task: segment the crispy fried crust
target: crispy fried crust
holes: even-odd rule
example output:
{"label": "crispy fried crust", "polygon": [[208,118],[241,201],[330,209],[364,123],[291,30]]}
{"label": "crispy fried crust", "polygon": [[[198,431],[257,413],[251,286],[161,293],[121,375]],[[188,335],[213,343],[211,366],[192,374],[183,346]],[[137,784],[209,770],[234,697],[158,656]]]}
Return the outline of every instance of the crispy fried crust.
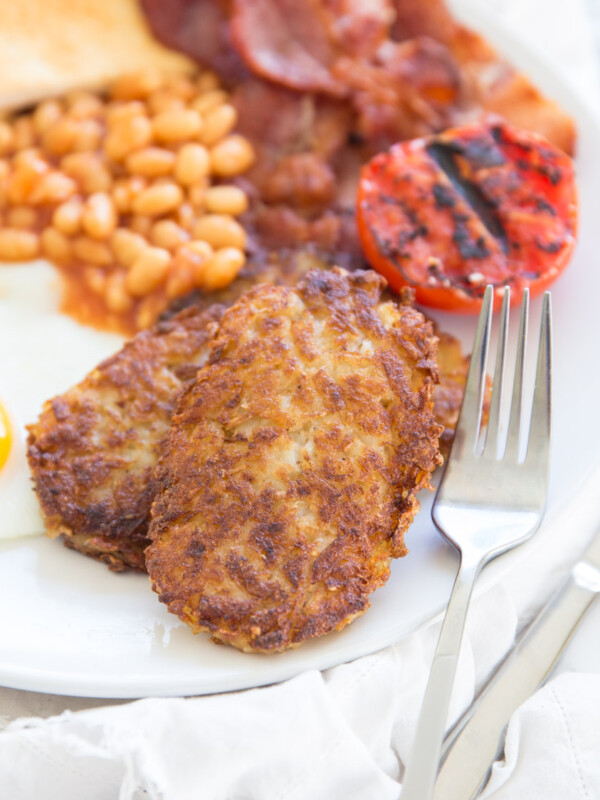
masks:
{"label": "crispy fried crust", "polygon": [[[66,545],[108,564],[111,569],[119,571],[128,568],[145,571],[143,552],[148,543],[149,510],[156,489],[151,477],[159,455],[158,441],[167,428],[166,410],[172,408],[182,380],[193,375],[208,353],[206,333],[213,332],[224,310],[222,306],[201,304],[202,312],[195,306],[170,317],[139,336],[72,390],[48,403],[37,424],[30,426],[29,457],[38,496],[46,519],[48,536],[62,535]],[[459,341],[438,331],[440,380],[433,390],[434,414],[445,429],[440,440],[441,452],[447,452],[460,405],[469,360],[462,356]],[[101,451],[109,446],[109,435],[121,435],[127,429],[133,451],[135,442],[150,441],[142,459],[132,473],[115,452]],[[139,406],[129,407],[129,399],[136,393],[142,363],[146,411],[139,413]],[[103,407],[108,392],[119,398],[120,408],[112,415]],[[169,382],[159,377],[165,364],[176,369],[175,380]],[[290,281],[305,274],[312,259],[307,255],[307,264],[293,271]],[[221,300],[231,303],[243,293],[239,292]],[[92,469],[97,481],[87,482]],[[148,422],[158,412],[156,421]]]}
{"label": "crispy fried crust", "polygon": [[[435,331],[438,338],[438,349],[437,356],[440,373],[440,381],[435,387],[433,392],[434,414],[437,422],[442,425],[444,429],[439,442],[441,451],[444,457],[448,455],[453,439],[459,415],[470,363],[470,356],[463,355],[461,344],[457,338],[447,333],[439,331],[436,326]],[[482,424],[487,424],[491,397],[492,382],[490,377],[486,375],[482,412]]]}
{"label": "crispy fried crust", "polygon": [[62,534],[66,545],[107,563],[116,572],[126,568],[145,570],[143,551],[149,542],[146,536],[151,503],[155,492],[152,474],[158,458],[160,445],[169,424],[174,403],[181,388],[207,360],[209,340],[214,333],[224,309],[221,305],[202,312],[192,308],[138,335],[114,356],[102,363],[80,383],[66,393],[47,402],[37,423],[29,426],[28,456],[36,491],[45,519],[48,535],[54,537]]}
{"label": "crispy fried crust", "polygon": [[156,475],[159,483],[150,530],[152,544],[146,552],[146,565],[160,599],[196,631],[210,631],[215,639],[249,652],[277,652],[344,626],[368,607],[370,593],[388,579],[390,559],[406,554],[403,536],[418,507],[416,492],[428,484],[430,473],[439,462],[438,437],[442,430],[433,417],[431,395],[437,375],[436,342],[432,327],[414,307],[379,301],[385,282],[373,272],[346,273],[337,270],[312,272],[296,287],[261,286],[252,290],[226,312],[208,364],[181,396]]}
{"label": "crispy fried crust", "polygon": [[433,393],[435,419],[445,427],[440,438],[440,449],[445,454],[449,451],[458,417],[469,367],[469,359],[463,356],[460,341],[447,333],[436,331],[438,338],[438,362],[441,378]]}

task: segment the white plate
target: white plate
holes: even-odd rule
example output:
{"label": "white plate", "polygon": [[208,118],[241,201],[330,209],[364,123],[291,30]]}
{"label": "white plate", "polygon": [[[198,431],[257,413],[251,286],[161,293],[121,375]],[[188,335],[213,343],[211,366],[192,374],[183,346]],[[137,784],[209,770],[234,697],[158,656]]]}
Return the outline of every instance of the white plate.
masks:
{"label": "white plate", "polygon": [[[388,584],[373,595],[371,610],[343,631],[307,644],[297,650],[274,656],[245,655],[226,647],[214,646],[205,635],[194,636],[158,602],[143,575],[113,575],[104,567],[44,538],[7,541],[0,546],[0,682],[6,686],[69,695],[118,698],[154,695],[189,695],[233,690],[280,681],[308,669],[322,669],[374,651],[402,637],[439,614],[447,600],[457,564],[456,554],[436,534],[428,514],[431,496],[425,496],[422,512],[406,536],[411,555],[394,563]],[[536,61],[520,43],[504,34],[475,8],[469,8],[469,24],[482,31],[576,117],[579,131],[578,164],[581,207],[580,240],[574,261],[553,289],[555,336],[554,448],[547,522],[536,536],[537,546],[543,546],[553,520],[564,517],[576,503],[575,496],[582,486],[588,499],[600,476],[600,437],[597,420],[600,374],[598,360],[600,281],[600,216],[596,194],[600,185],[600,126],[591,112],[576,101],[550,68]],[[472,339],[474,320],[439,314],[442,327],[459,335],[467,344]],[[491,581],[511,562],[510,557],[485,573]],[[533,303],[533,318],[539,311],[539,303]]]}

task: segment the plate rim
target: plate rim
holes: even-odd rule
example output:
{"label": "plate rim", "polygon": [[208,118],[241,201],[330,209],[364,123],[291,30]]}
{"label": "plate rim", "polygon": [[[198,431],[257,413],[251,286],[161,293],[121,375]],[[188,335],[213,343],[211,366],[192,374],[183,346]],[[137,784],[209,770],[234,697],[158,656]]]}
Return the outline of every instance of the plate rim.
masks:
{"label": "plate rim", "polygon": [[[358,650],[352,642],[348,647],[343,644],[331,654],[314,652],[312,656],[273,667],[278,655],[269,655],[271,667],[261,681],[257,669],[247,670],[246,679],[241,679],[239,674],[219,676],[221,680],[202,678],[203,685],[194,685],[162,676],[149,679],[140,674],[111,676],[99,682],[97,677],[71,673],[64,670],[12,666],[0,660],[0,683],[9,688],[78,697],[113,699],[129,699],[154,696],[202,695],[248,689],[287,680],[309,669],[324,670],[377,651],[439,620],[445,606],[442,602],[434,613],[428,612],[427,619],[416,620],[402,633],[384,631],[363,650]],[[470,0],[452,3],[457,19],[462,20],[468,9],[468,27],[482,32],[499,52],[510,53],[509,60],[525,72],[536,74],[536,82],[545,92],[552,81],[552,96],[575,117],[578,126],[596,130],[600,142],[600,111],[572,88],[567,80],[555,72],[554,68],[529,47],[523,38],[492,18],[490,13]],[[485,591],[503,575],[545,543],[553,531],[561,528],[563,517],[572,515],[572,509],[585,507],[593,494],[591,490],[600,477],[600,455],[588,467],[578,494],[565,500],[549,519],[544,520],[539,532],[531,543],[496,560],[485,571],[477,588],[478,593]],[[600,514],[591,515],[588,510],[578,523],[583,526],[589,525],[590,537],[599,522]],[[20,544],[27,540],[11,540]],[[540,82],[539,74],[547,76]],[[251,659],[263,658],[252,654]]]}

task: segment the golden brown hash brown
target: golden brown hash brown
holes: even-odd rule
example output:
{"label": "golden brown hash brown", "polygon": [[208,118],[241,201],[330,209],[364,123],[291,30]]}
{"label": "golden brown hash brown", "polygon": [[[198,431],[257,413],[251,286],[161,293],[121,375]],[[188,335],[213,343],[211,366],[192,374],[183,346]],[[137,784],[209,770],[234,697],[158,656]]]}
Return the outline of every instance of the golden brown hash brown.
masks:
{"label": "golden brown hash brown", "polygon": [[336,270],[311,272],[296,288],[266,285],[251,290],[224,314],[209,362],[181,395],[157,470],[158,490],[153,506],[146,566],[161,600],[196,631],[209,631],[215,639],[249,652],[277,652],[341,627],[366,610],[371,592],[387,580],[391,558],[406,554],[403,537],[418,508],[417,491],[428,485],[431,472],[439,462],[438,437],[441,431],[432,414],[432,390],[437,377],[436,340],[430,323],[412,306],[380,301],[385,281],[374,273]]}
{"label": "golden brown hash brown", "polygon": [[[173,315],[136,338],[69,392],[48,402],[38,424],[30,426],[29,458],[39,499],[42,505],[50,537],[62,534],[67,545],[104,562],[114,571],[129,568],[145,570],[143,551],[149,542],[147,535],[149,512],[155,489],[151,477],[160,452],[159,442],[167,427],[166,410],[172,408],[185,378],[192,377],[208,355],[207,340],[224,310],[222,306],[203,304]],[[440,382],[433,388],[434,416],[445,428],[439,443],[443,453],[447,451],[460,405],[468,364],[456,339],[448,334],[436,332],[439,338],[438,351]],[[307,252],[297,257],[289,271],[262,270],[254,279],[296,281],[321,261]],[[129,451],[127,467],[118,452],[109,452],[115,433],[121,434],[128,430]],[[252,278],[248,281],[236,281],[230,292],[219,297],[225,305],[231,304],[252,285]],[[132,396],[131,389],[139,390],[140,380],[143,384],[144,407],[137,404],[125,410]],[[164,364],[176,367],[175,380],[165,380]],[[109,413],[104,405],[109,394],[116,399],[118,407]],[[129,471],[134,458],[137,462],[137,470]],[[135,453],[139,445],[143,453]]]}
{"label": "golden brown hash brown", "polygon": [[435,330],[438,338],[438,350],[437,357],[441,378],[434,391],[434,412],[436,420],[445,427],[439,441],[441,452],[446,454],[450,448],[459,414],[468,372],[470,359],[463,356],[460,341],[451,335]]}
{"label": "golden brown hash brown", "polygon": [[[313,248],[307,246],[261,257],[251,257],[238,277],[226,288],[210,294],[198,290],[176,302],[174,306],[191,303],[207,309],[216,301],[228,307],[238,300],[242,294],[260,283],[294,286],[312,269],[329,269],[332,265],[323,254]],[[434,323],[434,330],[438,340],[438,353],[439,381],[433,390],[434,414],[438,422],[445,427],[440,440],[440,448],[443,454],[448,454],[460,408],[471,357],[463,355],[460,341],[450,334],[440,331]],[[395,293],[388,289],[382,297],[397,300]],[[484,415],[488,409],[490,396],[489,390],[484,400]],[[488,381],[488,390],[491,386]]]}
{"label": "golden brown hash brown", "polygon": [[190,308],[138,335],[114,356],[103,362],[80,383],[65,393],[47,402],[37,423],[29,426],[28,456],[36,491],[50,536],[63,535],[65,544],[104,562],[116,572],[127,567],[145,571],[144,554],[150,507],[155,493],[152,475],[158,458],[160,445],[169,424],[174,403],[182,387],[208,359],[208,340],[213,336],[224,308],[215,306],[203,312]]}
{"label": "golden brown hash brown", "polygon": [[[444,429],[439,441],[440,449],[444,457],[449,453],[460,411],[470,364],[470,356],[464,356],[460,342],[456,337],[435,328],[436,335],[438,339],[438,349],[437,356],[440,373],[440,380],[434,389],[434,414],[437,421]],[[486,375],[482,412],[482,424],[487,424],[491,400],[492,379]]]}

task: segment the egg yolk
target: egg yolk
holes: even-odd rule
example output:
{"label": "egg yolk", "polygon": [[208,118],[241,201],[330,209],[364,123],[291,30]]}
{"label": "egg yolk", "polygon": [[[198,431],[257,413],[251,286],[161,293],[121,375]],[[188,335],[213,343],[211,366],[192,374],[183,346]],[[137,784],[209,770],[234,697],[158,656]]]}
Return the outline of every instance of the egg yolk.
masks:
{"label": "egg yolk", "polygon": [[7,413],[0,403],[0,470],[3,467],[8,457],[11,445],[11,429]]}

